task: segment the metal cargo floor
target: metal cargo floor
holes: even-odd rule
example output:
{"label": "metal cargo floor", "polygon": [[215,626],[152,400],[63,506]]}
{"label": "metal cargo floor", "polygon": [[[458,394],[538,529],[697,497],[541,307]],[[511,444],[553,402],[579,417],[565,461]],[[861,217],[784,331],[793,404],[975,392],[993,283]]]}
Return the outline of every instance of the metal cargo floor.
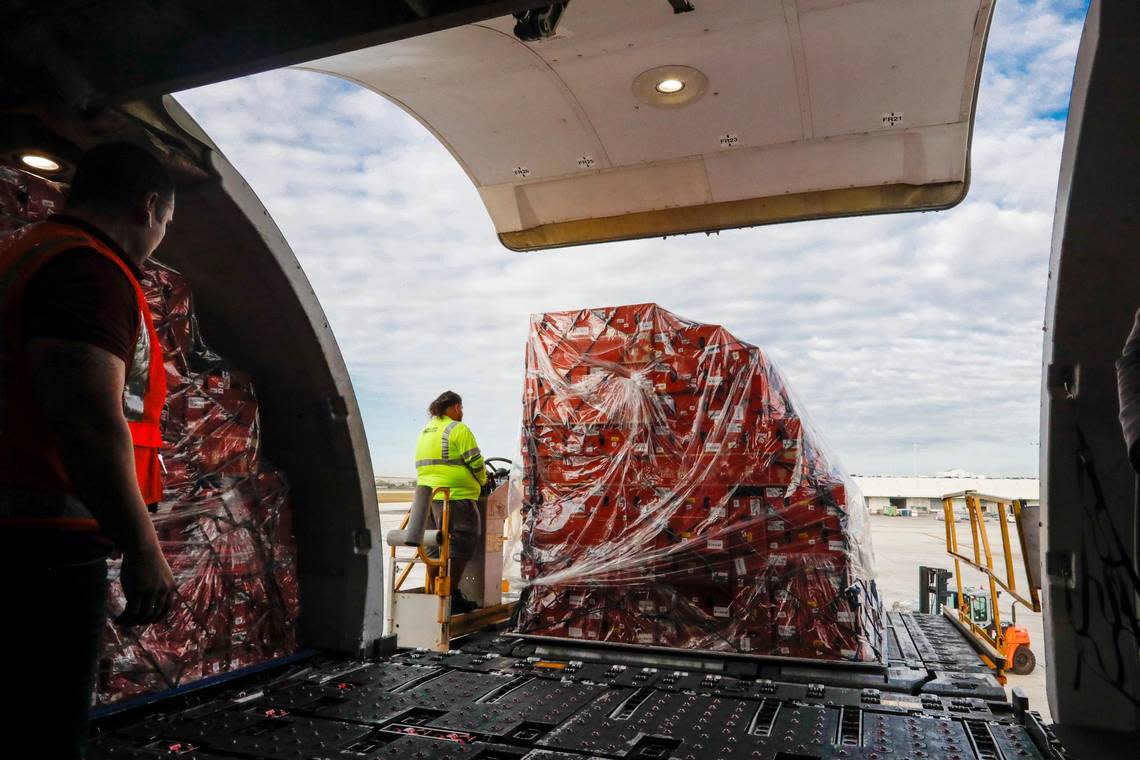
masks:
{"label": "metal cargo floor", "polygon": [[692,667],[672,667],[669,658],[565,643],[573,648],[488,634],[449,654],[407,650],[372,662],[322,656],[211,694],[180,698],[139,715],[120,716],[100,724],[91,757],[141,760],[175,755],[206,760],[332,760],[394,758],[509,760],[584,760],[588,758],[675,758],[679,760],[831,760],[1003,760],[1065,757],[1050,733],[1019,699],[1012,703],[953,626],[940,616],[891,613],[887,663],[859,670],[812,663],[677,655]]}

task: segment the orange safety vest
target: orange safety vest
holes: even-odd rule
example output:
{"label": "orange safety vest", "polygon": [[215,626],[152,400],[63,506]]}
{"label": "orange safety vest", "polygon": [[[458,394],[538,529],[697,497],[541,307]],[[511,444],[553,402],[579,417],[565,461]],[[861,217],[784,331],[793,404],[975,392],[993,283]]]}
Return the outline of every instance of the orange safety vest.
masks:
{"label": "orange safety vest", "polygon": [[21,314],[27,284],[35,273],[58,255],[76,248],[85,248],[116,264],[133,287],[140,316],[132,359],[126,370],[122,407],[131,432],[140,491],[146,504],[158,502],[162,495],[161,467],[158,456],[162,443],[160,420],[167,389],[162,351],[145,296],[133,272],[106,243],[82,229],[63,223],[49,221],[27,226],[0,243],[0,528],[31,527],[97,533],[100,527],[92,514],[79,502],[44,417],[39,410],[29,368]]}

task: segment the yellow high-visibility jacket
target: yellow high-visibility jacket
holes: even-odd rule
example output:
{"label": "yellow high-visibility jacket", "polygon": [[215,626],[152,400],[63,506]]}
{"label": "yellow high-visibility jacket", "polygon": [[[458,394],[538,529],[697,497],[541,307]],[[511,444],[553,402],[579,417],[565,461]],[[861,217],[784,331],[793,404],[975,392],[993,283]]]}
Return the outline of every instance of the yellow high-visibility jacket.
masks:
{"label": "yellow high-visibility jacket", "polygon": [[[416,448],[417,486],[449,487],[451,500],[468,499],[478,500],[481,489],[487,478],[483,457],[479,449],[473,433],[468,426],[447,417],[434,417],[420,433]],[[436,495],[436,500],[442,500],[442,493]]]}

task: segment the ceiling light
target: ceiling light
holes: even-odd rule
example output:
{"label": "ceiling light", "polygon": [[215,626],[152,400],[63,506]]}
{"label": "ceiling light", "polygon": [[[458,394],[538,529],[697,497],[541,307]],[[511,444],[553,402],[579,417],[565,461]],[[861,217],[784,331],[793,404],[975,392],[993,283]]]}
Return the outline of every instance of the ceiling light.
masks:
{"label": "ceiling light", "polygon": [[61,170],[61,164],[50,158],[42,155],[29,153],[21,155],[21,160],[26,166],[42,171],[53,172]]}
{"label": "ceiling light", "polygon": [[635,78],[632,84],[632,93],[637,100],[654,107],[670,109],[687,107],[700,100],[708,88],[708,78],[699,70],[691,66],[675,64],[667,64],[644,71]]}

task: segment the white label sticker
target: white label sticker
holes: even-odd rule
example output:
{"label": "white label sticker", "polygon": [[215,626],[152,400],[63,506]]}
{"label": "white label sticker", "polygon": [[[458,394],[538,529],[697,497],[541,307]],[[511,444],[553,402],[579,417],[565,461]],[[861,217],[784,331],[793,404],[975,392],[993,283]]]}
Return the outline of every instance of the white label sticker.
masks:
{"label": "white label sticker", "polygon": [[651,613],[655,611],[655,606],[653,600],[640,600],[638,603],[638,607],[639,611],[646,613]]}
{"label": "white label sticker", "polygon": [[723,415],[723,410],[710,410],[708,414],[709,419],[715,421],[719,420]]}
{"label": "white label sticker", "polygon": [[714,617],[718,617],[725,618],[729,617],[730,613],[730,608],[726,606],[714,606],[713,611]]}
{"label": "white label sticker", "polygon": [[638,443],[633,446],[633,450],[635,454],[648,454],[648,443]]}
{"label": "white label sticker", "polygon": [[588,326],[578,326],[571,329],[570,334],[574,337],[588,336],[592,333]]}
{"label": "white label sticker", "polygon": [[791,597],[790,592],[785,589],[780,589],[776,591],[775,597],[776,601],[780,603],[785,603],[789,601]]}
{"label": "white label sticker", "polygon": [[887,112],[882,114],[882,126],[885,128],[896,128],[904,126],[904,116],[903,112]]}
{"label": "white label sticker", "polygon": [[735,133],[728,132],[719,136],[718,141],[721,148],[732,148],[737,147],[740,143],[740,137]]}
{"label": "white label sticker", "polygon": [[739,646],[741,651],[748,652],[752,649],[749,637],[742,637],[739,641]]}
{"label": "white label sticker", "polygon": [[743,557],[739,557],[734,560],[734,565],[736,572],[740,575],[745,575],[747,571],[747,563]]}
{"label": "white label sticker", "polygon": [[649,633],[640,633],[636,636],[638,643],[653,643],[654,639],[653,634]]}
{"label": "white label sticker", "polygon": [[573,606],[581,606],[585,603],[585,599],[584,595],[580,594],[576,594],[574,595],[570,595],[568,599],[569,603]]}
{"label": "white label sticker", "polygon": [[[718,506],[711,509],[710,512],[710,520],[723,520],[727,515],[726,508]],[[712,547],[712,542],[710,542],[710,547]]]}
{"label": "white label sticker", "polygon": [[584,155],[578,158],[577,163],[578,167],[584,169],[591,169],[596,165],[596,161],[594,157],[586,155]]}
{"label": "white label sticker", "polygon": [[568,632],[570,637],[579,638],[584,638],[584,633],[581,628],[573,627],[569,627]]}
{"label": "white label sticker", "polygon": [[776,566],[785,566],[787,563],[787,557],[784,555],[780,555],[774,554],[769,556],[769,565]]}
{"label": "white label sticker", "polygon": [[856,651],[851,649],[841,649],[841,655],[848,658],[853,659],[856,657]]}
{"label": "white label sticker", "polygon": [[778,635],[783,638],[789,638],[796,635],[796,627],[791,625],[782,625],[778,627]]}
{"label": "white label sticker", "polygon": [[643,331],[652,330],[653,326],[653,322],[650,320],[646,320],[639,323],[639,329]]}
{"label": "white label sticker", "polygon": [[768,488],[764,491],[766,496],[772,498],[782,498],[784,495],[784,490],[781,488]]}
{"label": "white label sticker", "polygon": [[836,618],[839,622],[844,623],[850,623],[854,622],[852,613],[849,611],[836,611]]}
{"label": "white label sticker", "polygon": [[777,531],[781,531],[786,529],[786,523],[780,520],[772,520],[769,526],[771,530]]}
{"label": "white label sticker", "polygon": [[187,404],[190,409],[202,409],[207,406],[208,400],[200,397],[192,397],[187,400]]}
{"label": "white label sticker", "polygon": [[567,453],[580,453],[582,449],[582,443],[579,439],[579,441],[567,441],[564,447]]}
{"label": "white label sticker", "polygon": [[833,540],[829,542],[829,550],[836,552],[843,552],[845,548],[844,542],[840,540]]}
{"label": "white label sticker", "polygon": [[527,167],[520,165],[514,168],[513,173],[515,177],[522,179],[530,176],[531,170]]}
{"label": "white label sticker", "polygon": [[708,542],[708,548],[711,550],[724,550],[724,541],[721,539],[710,539]]}
{"label": "white label sticker", "polygon": [[743,432],[743,426],[738,423],[730,423],[727,428],[729,433],[739,434]]}
{"label": "white label sticker", "polygon": [[718,453],[721,449],[721,444],[717,442],[706,442],[704,446],[705,452],[712,453]]}

